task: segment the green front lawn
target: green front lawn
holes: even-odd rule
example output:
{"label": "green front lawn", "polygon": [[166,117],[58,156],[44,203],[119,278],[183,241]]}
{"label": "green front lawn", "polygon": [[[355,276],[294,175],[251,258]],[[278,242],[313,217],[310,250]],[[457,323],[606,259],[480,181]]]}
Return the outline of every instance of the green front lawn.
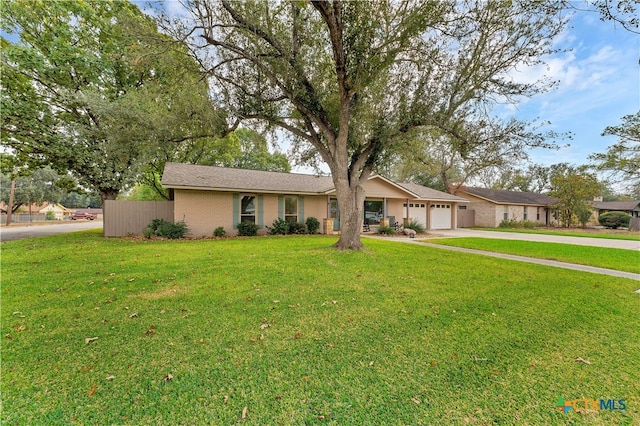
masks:
{"label": "green front lawn", "polygon": [[[456,253],[423,246],[368,239],[364,252],[338,252],[328,247],[336,238],[309,236],[187,241],[105,240],[95,231],[2,243],[2,424],[11,424],[281,424],[541,424],[631,424],[640,417],[640,304],[636,281]],[[626,410],[563,413],[555,408],[559,398],[625,399]]]}
{"label": "green front lawn", "polygon": [[569,228],[529,229],[495,228],[481,228],[469,228],[478,230],[500,232],[507,232],[550,235],[598,238],[640,241],[640,232],[632,232],[624,230],[596,229]]}
{"label": "green front lawn", "polygon": [[574,245],[559,243],[551,243],[511,240],[494,239],[475,237],[463,238],[427,239],[423,242],[452,246],[525,256],[604,268],[630,272],[640,273],[640,252],[631,250],[594,247]]}

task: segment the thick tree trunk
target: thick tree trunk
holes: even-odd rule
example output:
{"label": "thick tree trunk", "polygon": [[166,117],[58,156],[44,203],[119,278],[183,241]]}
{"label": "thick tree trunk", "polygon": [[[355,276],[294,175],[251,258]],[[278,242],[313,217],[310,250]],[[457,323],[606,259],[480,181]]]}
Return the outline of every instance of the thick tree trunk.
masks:
{"label": "thick tree trunk", "polygon": [[104,202],[107,200],[114,200],[116,199],[119,192],[120,191],[107,189],[108,190],[100,190],[100,194],[102,202],[104,208]]}
{"label": "thick tree trunk", "polygon": [[362,228],[363,212],[365,193],[361,185],[357,182],[350,184],[346,178],[334,178],[334,182],[338,204],[340,211],[340,238],[333,246],[341,250],[359,250],[364,247],[360,238],[360,232]]}

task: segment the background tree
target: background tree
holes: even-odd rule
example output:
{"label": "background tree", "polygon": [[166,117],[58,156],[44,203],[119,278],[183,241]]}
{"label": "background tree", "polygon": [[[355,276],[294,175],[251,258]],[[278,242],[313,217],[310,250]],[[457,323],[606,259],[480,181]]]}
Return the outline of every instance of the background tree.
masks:
{"label": "background tree", "polygon": [[464,153],[470,146],[481,145],[483,136],[475,133],[478,128],[504,128],[491,114],[492,105],[521,96],[530,96],[549,87],[549,82],[521,83],[514,81],[507,73],[517,67],[540,63],[540,57],[551,50],[552,39],[564,29],[561,6],[550,2],[385,1],[274,1],[270,2],[194,1],[187,2],[192,21],[184,21],[177,28],[185,40],[189,39],[194,50],[215,81],[221,103],[233,116],[243,120],[257,120],[284,129],[293,136],[302,158],[320,158],[329,166],[335,187],[341,216],[341,234],[336,246],[342,249],[362,248],[359,233],[363,217],[364,183],[386,154],[403,151],[397,147],[416,128],[432,129],[447,136]]}
{"label": "background tree", "polygon": [[97,190],[103,199],[114,199],[120,191],[135,180],[142,164],[154,156],[158,146],[206,136],[219,135],[226,125],[223,115],[211,105],[208,85],[200,77],[198,64],[189,58],[179,44],[167,44],[168,38],[159,34],[155,22],[143,13],[132,3],[124,1],[113,2],[73,0],[62,2],[13,1],[0,3],[0,25],[2,30],[19,38],[17,42],[2,40],[2,143],[15,149],[17,154],[34,163],[49,164],[61,171],[71,171],[82,186]]}
{"label": "background tree", "polygon": [[[56,172],[49,167],[32,170],[22,170],[17,177],[16,181],[12,213],[14,213],[24,206],[28,206],[30,214],[32,204],[41,204],[45,202],[54,203],[58,203],[66,191],[55,184],[60,178]],[[8,206],[9,205],[11,174],[3,173],[0,178],[0,200]]]}
{"label": "background tree", "polygon": [[[500,184],[497,179],[505,179],[515,170],[513,166],[529,159],[528,148],[535,147],[556,148],[551,140],[564,136],[552,132],[538,133],[538,127],[515,120],[510,120],[495,127],[483,122],[473,131],[475,142],[462,146],[446,134],[439,132],[435,135],[433,130],[427,133],[421,132],[407,139],[404,144],[396,144],[402,151],[395,154],[392,159],[383,161],[394,166],[385,174],[401,181],[411,181],[443,191],[448,191],[455,194],[460,187],[472,181],[477,181],[489,188]],[[524,185],[523,175],[513,175],[521,181],[511,183],[520,186]]]}
{"label": "background tree", "polygon": [[608,127],[603,131],[603,136],[609,135],[618,137],[618,141],[614,144],[608,147],[606,153],[600,153],[592,154],[589,158],[593,163],[597,170],[611,172],[615,180],[622,182],[628,191],[632,193],[640,193],[640,111],[634,114],[623,116],[621,125]]}
{"label": "background tree", "polygon": [[558,203],[555,207],[561,221],[564,227],[570,227],[577,219],[584,224],[590,215],[586,217],[586,212],[591,212],[592,210],[590,203],[601,191],[601,185],[598,181],[595,175],[588,173],[584,167],[578,168],[567,166],[558,168],[553,173],[550,181],[551,187],[550,195],[558,199]]}
{"label": "background tree", "polygon": [[245,128],[239,128],[222,138],[201,138],[185,141],[179,144],[165,145],[158,151],[158,155],[150,161],[139,178],[139,184],[131,194],[129,198],[143,200],[157,200],[168,199],[169,193],[161,186],[161,178],[166,162],[174,162],[268,171],[289,172],[291,168],[287,157],[280,152],[271,153],[266,138],[257,131]]}

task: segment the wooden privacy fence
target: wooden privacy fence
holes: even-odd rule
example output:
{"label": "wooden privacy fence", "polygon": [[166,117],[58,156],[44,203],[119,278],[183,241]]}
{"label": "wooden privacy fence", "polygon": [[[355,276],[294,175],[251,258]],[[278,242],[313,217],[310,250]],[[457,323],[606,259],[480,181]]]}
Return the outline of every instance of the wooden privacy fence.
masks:
{"label": "wooden privacy fence", "polygon": [[457,224],[458,228],[472,227],[475,226],[475,210],[464,209],[466,210],[458,210],[457,215]]}
{"label": "wooden privacy fence", "polygon": [[104,213],[104,233],[105,237],[120,237],[130,235],[142,235],[146,228],[153,219],[164,219],[173,223],[174,205],[173,201],[130,201],[106,200],[103,205]]}

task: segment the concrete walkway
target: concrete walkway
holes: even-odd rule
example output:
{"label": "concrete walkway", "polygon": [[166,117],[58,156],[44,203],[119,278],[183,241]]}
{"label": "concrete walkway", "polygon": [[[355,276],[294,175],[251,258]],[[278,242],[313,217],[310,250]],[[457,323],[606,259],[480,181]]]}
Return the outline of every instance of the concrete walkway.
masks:
{"label": "concrete walkway", "polygon": [[[595,273],[624,278],[640,281],[640,274],[595,267],[543,259],[479,250],[435,244],[424,242],[419,239],[411,239],[405,236],[391,237],[371,235],[366,235],[364,237],[396,242],[410,243],[420,245],[441,249],[480,255],[498,258],[561,268],[585,272]],[[507,234],[511,235],[515,233],[504,233],[489,231],[472,231],[475,232],[482,232],[488,234]],[[453,231],[437,231],[439,234],[448,232],[457,234],[458,230]],[[517,235],[541,235],[539,234],[514,234]],[[563,238],[559,236],[548,236],[546,237]],[[593,244],[594,246],[607,247],[606,245],[597,245]],[[599,240],[596,238],[586,238],[589,240]],[[546,242],[561,242],[547,240]],[[570,238],[583,238],[581,237],[567,237]],[[454,235],[458,237],[462,237],[462,235]],[[565,242],[568,245],[573,243]],[[593,245],[591,244],[581,244],[584,245]],[[636,240],[634,243],[639,244]],[[466,237],[471,235],[463,235]],[[445,235],[440,236],[445,238]],[[478,235],[472,235],[477,237]]]}
{"label": "concrete walkway", "polygon": [[463,237],[461,238],[473,237],[540,242],[548,242],[566,244],[590,246],[608,248],[616,248],[640,251],[640,241],[610,239],[602,238],[577,237],[540,234],[531,234],[512,232],[488,231],[465,229],[457,229],[455,230],[443,230],[431,231],[428,235],[435,238],[438,237]]}

